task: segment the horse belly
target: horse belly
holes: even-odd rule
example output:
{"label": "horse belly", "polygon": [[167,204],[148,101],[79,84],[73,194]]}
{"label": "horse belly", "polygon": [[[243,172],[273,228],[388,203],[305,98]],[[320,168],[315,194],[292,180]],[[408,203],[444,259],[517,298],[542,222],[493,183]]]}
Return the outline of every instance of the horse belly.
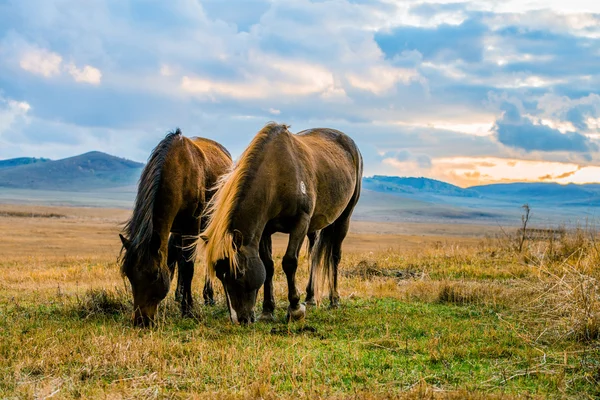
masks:
{"label": "horse belly", "polygon": [[315,208],[310,223],[309,231],[315,231],[320,230],[330,225],[336,221],[347,208],[354,193],[354,187],[329,193],[324,196],[320,196],[316,199]]}

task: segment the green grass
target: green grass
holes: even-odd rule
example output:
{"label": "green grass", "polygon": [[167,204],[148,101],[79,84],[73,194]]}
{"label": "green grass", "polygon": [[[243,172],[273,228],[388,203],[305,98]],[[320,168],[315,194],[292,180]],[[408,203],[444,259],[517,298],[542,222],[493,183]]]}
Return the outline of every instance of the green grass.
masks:
{"label": "green grass", "polygon": [[[212,308],[198,307],[196,320],[179,318],[175,304],[169,300],[157,328],[145,330],[131,327],[129,316],[129,299],[123,292],[97,292],[78,298],[61,296],[41,302],[0,303],[0,397],[44,396],[56,392],[59,398],[91,397],[113,393],[137,397],[185,397],[190,393],[204,392],[244,396],[292,395],[297,397],[367,395],[381,397],[402,393],[420,385],[446,393],[509,394],[551,396],[600,396],[600,391],[594,380],[599,378],[600,350],[565,342],[541,349],[523,338],[519,328],[507,323],[495,308],[435,302],[409,302],[386,298],[353,298],[345,300],[340,310],[310,309],[306,322],[287,325],[283,322],[285,303],[278,304],[279,323],[269,324],[258,323],[247,327],[233,326],[222,303]],[[90,301],[100,306],[90,308]]]}

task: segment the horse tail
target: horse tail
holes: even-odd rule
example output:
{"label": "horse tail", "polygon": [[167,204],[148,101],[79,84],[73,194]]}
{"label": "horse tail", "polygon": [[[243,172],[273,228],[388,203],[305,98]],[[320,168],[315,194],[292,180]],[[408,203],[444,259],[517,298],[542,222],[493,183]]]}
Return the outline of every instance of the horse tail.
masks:
{"label": "horse tail", "polygon": [[322,289],[321,289],[326,280],[327,279],[331,285],[332,280],[333,264],[333,246],[334,240],[335,222],[318,232],[310,253],[311,267],[311,279],[313,283],[314,297],[317,302],[321,297]]}

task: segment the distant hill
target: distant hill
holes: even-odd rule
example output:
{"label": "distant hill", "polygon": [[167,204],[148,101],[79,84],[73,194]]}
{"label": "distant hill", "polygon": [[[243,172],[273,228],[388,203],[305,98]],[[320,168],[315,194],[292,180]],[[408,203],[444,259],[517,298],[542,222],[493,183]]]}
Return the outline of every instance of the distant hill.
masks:
{"label": "distant hill", "polygon": [[590,206],[597,205],[600,201],[600,184],[570,184],[564,185],[556,183],[507,183],[476,186],[463,188],[444,182],[427,178],[377,176],[363,178],[363,188],[376,192],[404,196],[416,199],[425,199],[429,201],[439,198],[446,203],[451,202],[464,203],[468,197],[481,202],[490,201],[500,201],[506,203],[518,203],[533,202],[537,204],[546,204],[576,206]]}
{"label": "distant hill", "polygon": [[583,218],[597,218],[600,214],[600,184],[587,184],[583,185],[573,184],[563,185],[555,183],[514,183],[486,185],[462,188],[443,182],[426,178],[416,178],[381,176],[363,178],[363,201],[360,208],[361,218],[382,219],[388,218],[410,220],[417,217],[421,220],[428,218],[432,220],[509,220],[519,221],[522,205],[528,202],[534,211],[536,223],[550,223],[550,221]]}
{"label": "distant hill", "polygon": [[504,184],[495,184],[470,187],[485,197],[492,198],[502,198],[513,199],[514,201],[527,202],[533,201],[537,202],[561,204],[567,204],[573,206],[590,206],[598,204],[600,200],[600,185],[596,184],[569,184],[563,185],[556,183],[508,183]]}
{"label": "distant hill", "polygon": [[[562,185],[554,183],[515,183],[486,185],[463,188],[442,181],[420,177],[375,176],[363,178],[363,192],[353,218],[375,221],[426,221],[430,222],[451,221],[458,223],[478,221],[484,223],[520,223],[521,207],[527,201],[532,207],[536,224],[549,224],[582,218],[595,218],[600,216],[600,184],[574,185]],[[138,181],[144,164],[95,151],[59,160],[33,158],[19,158],[0,161],[0,202],[36,202],[42,204],[114,205],[121,207],[132,207]]]}
{"label": "distant hill", "polygon": [[4,160],[0,160],[0,170],[3,169],[18,167],[24,165],[34,164],[39,163],[43,163],[52,160],[45,158],[20,157],[22,158],[16,158]]}
{"label": "distant hill", "polygon": [[[80,191],[106,188],[130,186],[136,184],[144,164],[106,154],[101,152],[94,151],[80,155],[55,161],[31,162],[25,162],[14,167],[0,169],[0,187],[27,189],[55,190],[68,191]],[[18,163],[13,160],[4,160],[5,164],[13,164]]]}
{"label": "distant hill", "polygon": [[382,176],[376,175],[370,178],[363,178],[363,188],[377,192],[399,194],[411,194],[413,195],[426,194],[446,196],[471,197],[479,197],[479,193],[470,189],[464,189],[448,183],[432,179],[420,177],[419,178],[409,177]]}

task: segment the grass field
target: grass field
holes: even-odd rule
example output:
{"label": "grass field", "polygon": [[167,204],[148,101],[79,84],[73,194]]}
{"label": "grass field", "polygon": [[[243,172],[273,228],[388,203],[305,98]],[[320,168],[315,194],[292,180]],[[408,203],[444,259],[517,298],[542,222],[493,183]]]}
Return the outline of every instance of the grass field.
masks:
{"label": "grass field", "polygon": [[[0,398],[474,398],[596,398],[600,397],[600,298],[598,262],[600,246],[590,232],[581,230],[556,243],[527,242],[523,253],[516,252],[508,238],[495,239],[498,228],[473,225],[355,223],[345,244],[340,283],[342,302],[340,309],[311,308],[304,323],[285,324],[286,294],[285,278],[279,266],[276,270],[277,323],[232,326],[219,287],[216,307],[196,306],[194,319],[182,319],[171,293],[161,307],[160,318],[155,329],[137,329],[130,324],[131,300],[116,263],[119,247],[119,225],[129,216],[126,210],[1,205],[0,216]],[[200,259],[194,284],[195,300],[201,299],[202,272]],[[303,256],[300,271],[301,290],[306,283],[308,266]],[[275,239],[275,252],[280,265],[284,236]]]}

